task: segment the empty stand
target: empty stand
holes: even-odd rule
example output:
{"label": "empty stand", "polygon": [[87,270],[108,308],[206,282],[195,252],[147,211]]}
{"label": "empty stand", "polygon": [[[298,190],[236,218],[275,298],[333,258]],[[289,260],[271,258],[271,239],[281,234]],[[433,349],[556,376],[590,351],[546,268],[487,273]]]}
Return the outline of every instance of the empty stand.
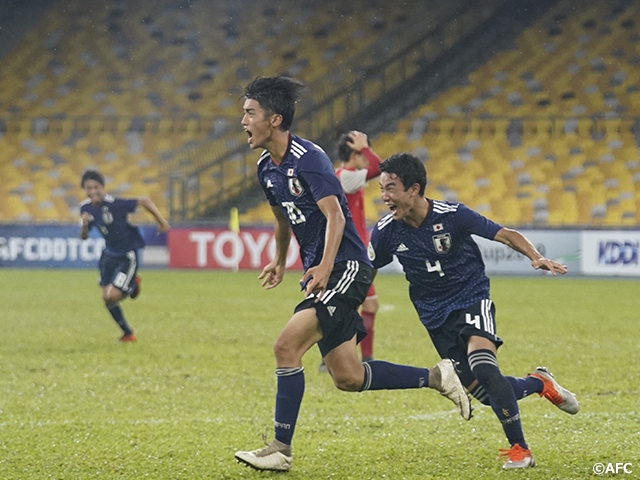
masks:
{"label": "empty stand", "polygon": [[[12,199],[0,205],[0,220],[23,219],[53,219],[57,210],[59,220],[67,220],[74,214],[73,195],[65,185],[75,185],[83,169],[94,165],[112,179],[109,188],[126,195],[147,194],[164,207],[167,185],[159,185],[158,171],[172,154],[225,133],[214,127],[238,121],[242,87],[255,76],[288,73],[310,84],[338,65],[347,64],[379,39],[387,36],[386,49],[408,42],[421,30],[403,27],[413,19],[406,11],[429,11],[435,18],[457,9],[463,1],[445,2],[414,0],[405,3],[360,1],[347,3],[336,0],[321,3],[232,0],[181,3],[171,0],[119,2],[69,0],[63,9],[51,9],[39,26],[28,32],[17,46],[3,58],[3,74],[0,78],[0,117],[9,125],[0,142],[0,170],[6,179],[15,159],[24,161],[0,192]],[[232,162],[219,173],[204,178],[202,184],[214,191],[221,181],[234,185],[240,168]],[[47,188],[57,188],[66,192],[56,200],[33,198],[34,193],[17,191],[15,186],[30,183],[42,197]],[[55,179],[45,181],[33,171],[51,168]],[[55,167],[49,166],[47,158],[57,158]],[[335,76],[338,83],[352,80]],[[139,132],[139,138],[131,137],[131,132]],[[344,105],[336,103],[336,109],[343,109]],[[434,25],[422,25],[427,30]]]}

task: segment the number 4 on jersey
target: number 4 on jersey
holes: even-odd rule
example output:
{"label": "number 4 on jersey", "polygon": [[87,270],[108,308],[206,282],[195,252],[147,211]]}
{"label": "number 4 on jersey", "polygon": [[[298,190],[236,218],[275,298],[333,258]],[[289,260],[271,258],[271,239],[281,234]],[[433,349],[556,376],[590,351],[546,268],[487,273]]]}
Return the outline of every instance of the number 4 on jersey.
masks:
{"label": "number 4 on jersey", "polygon": [[472,317],[470,313],[466,313],[465,320],[466,323],[473,326],[478,329],[481,329],[481,320],[479,315],[475,315]]}
{"label": "number 4 on jersey", "polygon": [[438,272],[440,276],[441,277],[445,275],[443,271],[439,260],[437,261],[432,265],[429,260],[425,261],[427,267],[427,271],[430,272]]}

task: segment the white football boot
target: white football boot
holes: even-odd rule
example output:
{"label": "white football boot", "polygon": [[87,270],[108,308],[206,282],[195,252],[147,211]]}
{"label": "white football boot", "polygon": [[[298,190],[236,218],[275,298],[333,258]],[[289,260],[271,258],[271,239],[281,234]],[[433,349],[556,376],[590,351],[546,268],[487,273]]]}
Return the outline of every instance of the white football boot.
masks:
{"label": "white football boot", "polygon": [[444,359],[439,362],[430,370],[429,377],[429,387],[437,390],[443,396],[451,400],[456,406],[460,414],[465,420],[469,420],[472,416],[472,410],[469,396],[462,384],[457,374],[454,361],[450,359]]}
{"label": "white football boot", "polygon": [[244,463],[257,470],[284,471],[289,471],[291,467],[293,458],[290,445],[286,445],[279,441],[274,439],[270,444],[260,449],[252,451],[239,451],[235,453],[235,458],[240,462]]}

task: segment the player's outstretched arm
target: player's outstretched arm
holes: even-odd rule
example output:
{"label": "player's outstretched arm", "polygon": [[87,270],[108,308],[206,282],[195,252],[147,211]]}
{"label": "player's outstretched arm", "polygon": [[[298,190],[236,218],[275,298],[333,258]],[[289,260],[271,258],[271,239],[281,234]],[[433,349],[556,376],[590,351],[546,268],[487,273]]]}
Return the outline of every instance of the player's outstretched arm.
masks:
{"label": "player's outstretched arm", "polygon": [[274,288],[282,282],[286,266],[286,260],[291,238],[291,228],[281,209],[275,205],[271,207],[275,217],[274,233],[276,244],[276,253],[273,260],[264,267],[258,278],[263,280],[261,286],[270,289]]}
{"label": "player's outstretched arm", "polygon": [[567,272],[567,267],[544,257],[526,237],[516,230],[505,228],[501,228],[493,239],[506,245],[529,258],[534,269],[540,269],[547,270],[554,275],[557,273],[564,274]]}
{"label": "player's outstretched arm", "polygon": [[153,201],[146,197],[142,197],[138,199],[138,204],[144,207],[147,211],[153,215],[159,226],[158,231],[160,233],[165,233],[170,229],[170,225],[162,215]]}

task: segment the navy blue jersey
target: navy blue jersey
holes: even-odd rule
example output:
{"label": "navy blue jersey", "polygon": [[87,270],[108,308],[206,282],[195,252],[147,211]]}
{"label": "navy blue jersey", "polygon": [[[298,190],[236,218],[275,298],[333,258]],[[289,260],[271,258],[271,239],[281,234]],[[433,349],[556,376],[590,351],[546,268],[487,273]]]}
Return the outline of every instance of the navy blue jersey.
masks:
{"label": "navy blue jersey", "polygon": [[485,267],[480,250],[470,234],[474,234],[492,240],[502,227],[462,204],[430,200],[430,209],[423,223],[417,229],[403,222],[394,220],[390,214],[380,219],[372,232],[369,254],[375,268],[379,268],[391,262],[394,254],[402,266],[409,284],[410,297],[423,324],[430,329],[440,327],[452,311],[467,307],[489,297],[489,280],[485,273]]}
{"label": "navy blue jersey", "polygon": [[105,195],[102,202],[98,205],[93,205],[89,199],[82,202],[80,208],[80,213],[88,212],[91,216],[88,228],[96,227],[104,238],[106,244],[104,252],[109,255],[118,256],[124,255],[131,250],[138,250],[146,245],[137,227],[131,225],[128,221],[128,215],[136,210],[138,203],[138,199],[131,199],[115,198],[110,195]]}
{"label": "navy blue jersey", "polygon": [[341,184],[335,173],[333,165],[324,151],[314,143],[291,134],[287,150],[279,166],[271,161],[270,154],[265,150],[259,158],[257,172],[259,182],[265,193],[270,205],[280,207],[288,221],[300,246],[300,255],[305,271],[321,262],[325,244],[326,218],[316,203],[323,198],[332,195],[337,197],[346,220],[343,237],[334,263],[350,260],[357,260],[371,266],[367,258],[366,249],[355,228]]}

